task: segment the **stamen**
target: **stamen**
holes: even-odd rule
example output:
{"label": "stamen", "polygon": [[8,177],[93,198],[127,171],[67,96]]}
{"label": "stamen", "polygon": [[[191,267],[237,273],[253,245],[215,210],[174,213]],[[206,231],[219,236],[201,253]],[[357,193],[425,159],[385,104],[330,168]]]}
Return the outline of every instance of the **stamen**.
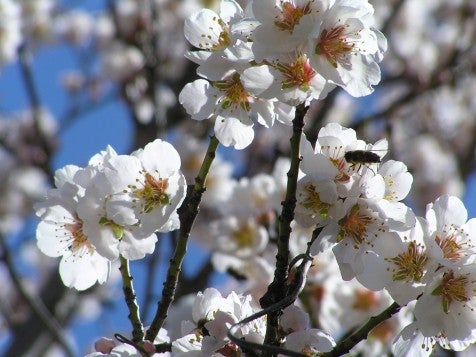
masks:
{"label": "stamen", "polygon": [[311,13],[311,1],[307,2],[304,6],[300,7],[296,6],[293,3],[281,1],[281,6],[280,15],[276,17],[276,19],[274,23],[278,30],[285,31],[292,33],[294,29],[299,23],[303,16]]}
{"label": "stamen", "polygon": [[328,216],[328,212],[330,204],[324,202],[320,200],[319,194],[314,185],[309,184],[304,187],[305,196],[306,195],[300,203],[303,207],[313,212],[318,215],[322,218],[326,218]]}
{"label": "stamen", "polygon": [[157,179],[149,173],[145,173],[144,178],[143,187],[134,191],[133,194],[137,197],[142,200],[143,211],[146,213],[150,213],[154,209],[162,205],[168,205],[170,202],[169,196],[166,192],[169,184],[167,178],[164,179],[160,178]]}
{"label": "stamen", "polygon": [[248,222],[245,222],[240,225],[239,229],[233,232],[233,237],[239,248],[243,248],[250,247],[253,245],[254,239],[256,232],[255,228]]}
{"label": "stamen", "polygon": [[470,297],[468,296],[466,287],[471,283],[468,277],[463,275],[457,276],[454,275],[454,271],[450,271],[444,273],[442,280],[439,286],[434,290],[433,289],[432,295],[441,297],[442,308],[445,313],[449,313],[450,306],[454,301],[462,303],[469,301]]}
{"label": "stamen", "polygon": [[275,67],[282,73],[285,78],[282,84],[282,88],[284,89],[297,87],[304,91],[310,90],[310,83],[312,79],[316,74],[316,73],[310,65],[309,61],[305,55],[300,55],[295,61],[289,64],[279,63]]}
{"label": "stamen", "polygon": [[357,245],[359,245],[364,242],[365,238],[367,235],[367,229],[370,224],[374,221],[374,218],[370,216],[365,212],[362,212],[358,204],[354,205],[346,216],[339,220],[338,224],[340,225],[341,229],[338,235],[338,241],[339,241],[346,237],[350,237]]}
{"label": "stamen", "polygon": [[246,111],[250,111],[249,94],[242,85],[239,74],[235,73],[235,74],[226,80],[222,81],[213,82],[213,86],[219,89],[224,94],[221,100],[221,105],[222,109],[227,109],[231,106],[238,106]]}
{"label": "stamen", "polygon": [[212,42],[212,36],[208,34],[201,34],[201,38],[203,38],[204,42],[197,45],[200,49],[212,51],[218,51],[225,47],[230,46],[231,42],[230,36],[229,29],[226,23],[221,19],[217,17],[213,17],[213,21],[217,22],[220,28],[222,29],[219,35],[217,36],[218,38],[217,42],[215,43]]}
{"label": "stamen", "polygon": [[69,245],[68,247],[71,252],[73,256],[81,255],[85,251],[91,254],[94,252],[94,248],[83,231],[83,223],[81,219],[77,218],[73,223],[64,224],[64,229],[69,232],[70,232],[70,236],[68,237]]}
{"label": "stamen", "polygon": [[346,27],[342,25],[329,29],[324,29],[321,33],[317,44],[315,48],[315,54],[325,56],[328,61],[333,67],[337,67],[338,64],[350,66],[351,64],[348,55],[354,51],[355,44],[349,42],[345,32]]}
{"label": "stamen", "polygon": [[420,282],[423,276],[428,258],[424,252],[422,246],[413,241],[409,243],[406,251],[393,258],[385,258],[388,262],[392,263],[396,266],[393,270],[393,279],[396,281],[404,281],[409,283],[414,282]]}

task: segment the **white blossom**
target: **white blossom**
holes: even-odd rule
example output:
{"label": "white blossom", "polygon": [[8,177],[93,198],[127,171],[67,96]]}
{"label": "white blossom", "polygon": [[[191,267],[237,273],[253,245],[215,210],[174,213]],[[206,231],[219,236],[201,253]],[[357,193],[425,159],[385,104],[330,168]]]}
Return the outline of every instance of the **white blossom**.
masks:
{"label": "white blossom", "polygon": [[20,28],[21,24],[20,13],[20,7],[16,2],[9,0],[5,0],[0,3],[0,16],[2,19],[0,26],[0,31],[1,35],[0,42],[0,64],[4,64],[12,61],[16,59],[17,49],[22,39]]}

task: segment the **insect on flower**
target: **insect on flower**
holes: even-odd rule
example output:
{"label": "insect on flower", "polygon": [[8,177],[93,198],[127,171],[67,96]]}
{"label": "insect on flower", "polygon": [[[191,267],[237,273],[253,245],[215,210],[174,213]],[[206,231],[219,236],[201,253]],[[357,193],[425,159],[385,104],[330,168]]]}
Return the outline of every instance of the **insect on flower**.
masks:
{"label": "insect on flower", "polygon": [[[382,139],[377,142],[369,147],[368,145],[366,149],[349,150],[345,152],[344,157],[345,161],[353,168],[357,167],[359,170],[363,166],[369,167],[371,163],[372,164],[377,164],[381,163],[382,157],[386,155],[388,148],[388,143],[386,139]],[[380,154],[375,153],[380,151]]]}
{"label": "insect on flower", "polygon": [[381,157],[373,151],[367,150],[354,150],[345,152],[344,158],[349,165],[352,169],[356,169],[358,172],[362,166],[369,168],[375,175],[375,172],[370,168],[370,164],[375,164],[381,163]]}
{"label": "insect on flower", "polygon": [[355,165],[361,164],[360,165],[364,164],[379,163],[381,162],[381,157],[377,154],[374,152],[366,150],[354,150],[352,151],[347,151],[344,156],[345,160],[350,164]]}

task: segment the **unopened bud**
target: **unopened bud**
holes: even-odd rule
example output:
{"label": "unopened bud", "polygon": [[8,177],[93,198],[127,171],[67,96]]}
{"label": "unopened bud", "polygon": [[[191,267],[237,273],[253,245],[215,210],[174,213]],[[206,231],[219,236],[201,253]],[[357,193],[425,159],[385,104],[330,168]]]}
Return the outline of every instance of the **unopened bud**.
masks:
{"label": "unopened bud", "polygon": [[116,345],[116,343],[114,340],[104,337],[101,338],[95,342],[94,347],[97,352],[100,352],[104,354],[109,354]]}

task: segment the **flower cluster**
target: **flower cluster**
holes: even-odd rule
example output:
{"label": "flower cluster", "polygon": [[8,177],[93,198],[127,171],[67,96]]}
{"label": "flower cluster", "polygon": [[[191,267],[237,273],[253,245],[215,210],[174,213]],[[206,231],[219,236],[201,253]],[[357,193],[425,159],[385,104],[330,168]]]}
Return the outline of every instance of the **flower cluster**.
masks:
{"label": "flower cluster", "polygon": [[116,260],[120,256],[130,260],[140,259],[154,251],[156,239],[155,232],[167,232],[179,228],[178,216],[176,210],[184,199],[186,188],[185,178],[180,170],[180,157],[172,145],[158,139],[129,155],[119,155],[110,147],[93,157],[85,168],[70,165],[58,170],[55,175],[56,188],[49,190],[46,199],[37,205],[37,214],[41,220],[37,229],[37,243],[40,250],[45,254],[52,257],[62,257],[59,268],[61,276],[65,285],[81,290],[87,289],[97,281],[102,284],[107,279],[110,262]]}
{"label": "flower cluster", "polygon": [[[352,352],[367,355],[388,355],[390,347],[394,356],[428,355],[436,344],[459,351],[476,341],[476,271],[475,259],[476,219],[470,219],[462,202],[456,196],[442,195],[427,206],[425,217],[418,216],[404,202],[415,180],[404,163],[396,160],[383,161],[389,147],[385,138],[373,144],[358,139],[356,131],[331,122],[320,130],[314,142],[302,135],[296,201],[289,245],[291,257],[311,252],[313,264],[300,291],[302,299],[284,309],[278,329],[280,347],[310,355],[332,350],[337,339],[361,326],[371,316],[381,313],[394,300],[402,309],[401,313],[372,329],[366,342],[354,347]],[[380,64],[387,46],[384,35],[374,27],[374,9],[367,0],[250,0],[244,9],[234,0],[222,0],[220,10],[202,9],[185,20],[185,38],[194,48],[185,56],[197,65],[200,78],[185,86],[178,99],[194,120],[214,119],[214,133],[223,145],[241,149],[250,145],[255,135],[254,121],[269,129],[277,122],[290,125],[298,105],[325,98],[337,86],[355,98],[368,95],[380,80]],[[111,263],[120,258],[137,261],[154,252],[157,232],[168,232],[179,228],[177,209],[185,198],[187,179],[190,184],[204,155],[204,145],[179,132],[180,155],[171,144],[158,139],[129,155],[119,155],[110,147],[92,158],[86,167],[66,166],[55,173],[55,186],[35,208],[40,221],[37,230],[37,246],[46,256],[61,257],[59,273],[65,285],[81,291],[108,279]],[[238,278],[234,290],[225,297],[213,287],[177,303],[155,343],[170,342],[172,355],[220,356],[245,354],[247,349],[230,340],[230,333],[243,341],[264,344],[267,320],[261,316],[249,323],[239,322],[260,310],[256,302],[273,279],[277,237],[281,238],[278,217],[287,182],[288,159],[278,159],[272,172],[237,179],[232,176],[233,166],[214,153],[215,161],[206,180],[201,212],[191,236],[212,248],[211,262],[216,270]],[[160,30],[170,1],[150,2],[160,8],[156,23],[143,2],[118,0],[114,18],[102,15],[92,32],[92,18],[81,12],[64,13],[54,19],[57,36],[78,46],[92,40],[100,51],[101,76],[119,83],[138,121],[147,124],[176,100],[168,85],[162,93],[151,72],[157,64],[154,58],[172,35],[187,6],[181,3],[181,17],[174,18],[167,34],[154,39],[154,31]],[[5,40],[0,47],[0,64],[11,60],[18,45],[18,5],[8,0],[0,9],[14,20],[4,23]],[[91,356],[143,354],[132,345],[100,340]],[[22,35],[31,38],[41,37],[37,27],[27,28],[25,23]],[[73,76],[68,78],[72,92],[88,81]],[[411,58],[408,45],[393,49],[404,59]],[[433,109],[440,125],[449,125],[439,106]],[[451,156],[444,160],[436,157],[449,178]],[[156,350],[149,340],[138,343],[151,356]],[[428,159],[428,174],[435,176],[435,167]],[[44,10],[49,14],[52,2],[44,0]],[[467,83],[469,95],[475,83]]]}
{"label": "flower cluster", "polygon": [[367,1],[305,1],[301,2],[268,0],[251,1],[244,11],[234,0],[223,0],[219,14],[205,8],[185,21],[185,36],[197,50],[188,53],[188,57],[199,65],[197,73],[204,78],[187,84],[178,98],[193,119],[200,120],[215,118],[215,133],[222,144],[240,149],[249,145],[254,138],[253,119],[268,128],[277,120],[288,125],[294,113],[294,105],[325,97],[335,86],[340,86],[353,96],[363,96],[373,92],[372,86],[380,82],[380,70],[378,65],[386,48],[386,41],[383,35],[373,27],[373,8]]}
{"label": "flower cluster", "polygon": [[282,158],[275,163],[272,174],[261,173],[250,177],[235,178],[216,175],[225,168],[228,163],[224,161],[218,161],[216,166],[212,168],[210,173],[212,192],[219,188],[216,192],[221,194],[222,200],[211,207],[207,203],[207,197],[205,192],[204,207],[211,211],[210,217],[205,219],[198,217],[198,226],[194,233],[194,239],[212,251],[212,262],[215,269],[220,272],[233,272],[239,276],[246,278],[248,282],[247,291],[256,298],[263,294],[266,287],[272,280],[275,253],[274,245],[269,243],[276,235],[275,229],[277,214],[281,208],[281,202],[284,198],[285,191],[286,173],[289,168],[289,160]]}
{"label": "flower cluster", "polygon": [[[201,356],[219,356],[239,353],[239,347],[228,339],[227,333],[231,326],[258,311],[254,306],[250,295],[243,296],[232,292],[225,298],[215,288],[208,288],[202,293],[198,293],[193,302],[189,300],[193,321],[182,321],[180,337],[172,343],[172,351],[174,356],[184,356],[196,353]],[[328,351],[336,344],[330,336],[317,329],[309,328],[310,323],[305,312],[297,306],[293,305],[284,311],[281,326],[283,333],[286,337],[286,347],[300,352],[311,351]],[[234,331],[235,336],[243,340],[258,343],[263,343],[266,330],[266,320],[263,316],[247,324],[242,325]]]}
{"label": "flower cluster", "polygon": [[357,140],[355,130],[344,128],[337,124],[330,124],[320,130],[314,149],[303,139],[301,168],[304,174],[298,183],[296,219],[300,225],[319,228],[319,233],[311,248],[313,255],[331,248],[337,261],[343,280],[356,279],[366,288],[375,291],[385,289],[398,304],[403,306],[417,299],[414,311],[415,321],[404,329],[395,348],[402,354],[402,349],[409,348],[419,339],[425,339],[423,345],[430,348],[438,341],[443,347],[460,350],[476,340],[474,335],[475,323],[474,305],[476,301],[474,263],[475,259],[476,219],[468,220],[466,208],[457,197],[443,196],[427,206],[426,217],[417,217],[410,208],[401,202],[411,189],[412,177],[403,163],[392,160],[381,162],[381,158],[386,154],[387,142],[382,140],[373,145]]}
{"label": "flower cluster", "polygon": [[[238,348],[228,340],[226,336],[229,327],[246,317],[253,314],[255,310],[251,305],[251,296],[240,296],[233,292],[226,297],[222,297],[220,292],[212,288],[208,288],[202,293],[198,293],[194,299],[191,312],[193,321],[182,320],[180,337],[175,340],[172,345],[172,350],[173,354],[179,356],[191,351],[202,351],[202,355],[225,354],[226,350],[235,350]],[[266,321],[262,318],[254,321],[253,324],[245,325],[239,332],[240,337],[257,342],[263,342],[266,329]]]}
{"label": "flower cluster", "polygon": [[[475,219],[468,220],[466,210],[460,200],[451,196],[443,196],[428,206],[426,217],[418,217],[403,201],[410,192],[413,178],[401,161],[382,160],[387,153],[387,140],[383,140],[370,144],[358,139],[354,130],[332,123],[320,129],[317,140],[313,145],[303,136],[300,150],[302,158],[298,183],[296,212],[290,243],[292,255],[296,256],[304,251],[315,229],[319,232],[311,247],[311,252],[314,256],[314,267],[308,273],[305,293],[312,304],[316,304],[314,315],[323,329],[337,339],[340,333],[357,327],[365,322],[368,316],[380,313],[389,305],[392,299],[402,306],[409,305],[398,316],[372,331],[372,339],[356,349],[373,353],[387,353],[393,338],[400,334],[393,347],[396,354],[401,355],[417,344],[425,346],[420,353],[428,353],[437,341],[444,347],[460,350],[473,341],[474,315],[471,311],[474,298],[472,268],[474,261]],[[280,210],[289,162],[285,160],[278,160],[272,174],[261,174],[235,181],[229,177],[217,177],[227,188],[225,198],[215,209],[214,219],[195,230],[195,237],[214,251],[212,259],[216,270],[231,272],[246,280],[246,284],[237,286],[258,298],[272,279],[275,252],[270,241],[275,233],[276,212]],[[466,322],[462,325],[452,324],[452,316],[463,314]],[[430,311],[426,307],[429,302],[440,308]]]}

